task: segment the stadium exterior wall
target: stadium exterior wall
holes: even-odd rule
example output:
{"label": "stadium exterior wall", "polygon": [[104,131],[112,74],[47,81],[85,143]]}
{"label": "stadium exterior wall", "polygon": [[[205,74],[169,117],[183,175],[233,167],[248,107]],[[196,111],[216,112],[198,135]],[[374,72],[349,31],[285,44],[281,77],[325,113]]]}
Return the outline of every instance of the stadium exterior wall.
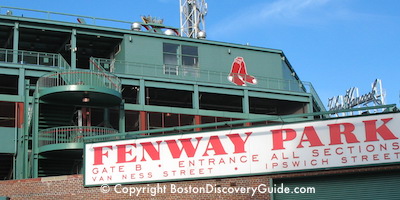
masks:
{"label": "stadium exterior wall", "polygon": [[[400,170],[400,165],[388,165],[384,166],[367,167],[344,169],[328,170],[281,174],[264,175],[245,177],[227,178],[187,181],[158,183],[127,185],[120,185],[115,192],[114,186],[109,186],[110,191],[105,193],[103,187],[83,187],[83,176],[79,175],[61,176],[29,179],[0,181],[0,197],[18,200],[21,199],[107,199],[205,199],[273,199],[274,194],[256,192],[253,196],[251,192],[226,194],[215,190],[209,193],[195,193],[196,190],[192,190],[192,193],[179,193],[179,188],[201,188],[211,184],[214,188],[230,188],[251,187],[256,188],[262,185],[266,187],[272,186],[274,180],[293,178],[309,178],[321,176],[344,175],[356,175],[366,173],[370,174],[379,173],[388,173]],[[140,187],[145,188],[157,187],[166,189],[153,196],[149,193],[144,192],[136,196],[136,194],[129,195],[129,191],[122,188],[128,188],[133,187],[137,188]],[[171,191],[173,186],[176,190],[174,194]],[[315,193],[318,195],[318,187],[317,184]]]}

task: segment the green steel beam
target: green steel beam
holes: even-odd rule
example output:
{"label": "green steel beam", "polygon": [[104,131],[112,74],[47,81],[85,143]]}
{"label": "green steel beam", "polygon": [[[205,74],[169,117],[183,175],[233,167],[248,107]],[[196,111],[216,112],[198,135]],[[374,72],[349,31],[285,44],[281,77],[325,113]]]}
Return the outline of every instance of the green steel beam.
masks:
{"label": "green steel beam", "polygon": [[308,113],[312,113],[313,112],[314,102],[313,98],[309,98],[309,101],[307,105],[306,104],[307,108],[306,108]]}
{"label": "green steel beam", "polygon": [[9,22],[0,22],[0,26],[10,26],[11,27],[15,25],[15,23]]}
{"label": "green steel beam", "polygon": [[249,93],[247,89],[244,89],[243,92],[242,103],[243,113],[248,114],[250,113],[249,96]]}
{"label": "green steel beam", "polygon": [[165,106],[145,105],[135,105],[134,107],[140,109],[134,109],[140,111],[157,112],[174,113],[180,113],[184,114],[189,113],[194,114],[193,112],[194,110],[190,108],[189,108],[169,107]]}
{"label": "green steel beam", "polygon": [[18,61],[18,57],[19,35],[19,23],[17,22],[16,21],[13,29],[13,63],[17,63]]}
{"label": "green steel beam", "polygon": [[145,89],[145,81],[144,79],[140,79],[139,86],[139,94],[137,98],[139,99],[139,104],[143,106],[144,105],[146,104]]}
{"label": "green steel beam", "polygon": [[23,96],[17,95],[12,95],[0,94],[0,101],[18,102],[23,102],[24,100],[23,101]]}
{"label": "green steel beam", "polygon": [[199,87],[196,83],[196,85],[193,85],[192,101],[193,110],[194,109],[200,109],[200,105],[199,100],[200,102],[199,91]]}
{"label": "green steel beam", "polygon": [[121,82],[121,84],[135,86],[139,86],[140,82],[139,84],[139,80],[136,80],[128,78],[121,78],[119,75],[118,77],[120,78]]}
{"label": "green steel beam", "polygon": [[193,89],[192,84],[179,84],[167,82],[161,82],[149,81],[144,82],[146,83],[145,86],[148,87],[162,88],[169,89],[184,90],[189,91],[193,91]]}
{"label": "green steel beam", "polygon": [[20,25],[21,28],[25,28],[41,30],[50,31],[54,31],[66,33],[70,33],[73,31],[69,28],[57,28],[60,26],[54,27],[50,26],[46,26],[40,25],[42,26],[36,25],[34,25],[26,24],[23,23],[21,24]]}
{"label": "green steel beam", "polygon": [[23,143],[24,141],[23,149],[24,153],[23,162],[23,174],[22,178],[28,178],[29,176],[29,152],[28,154],[29,146],[29,142],[32,138],[29,135],[29,113],[28,115],[29,109],[29,102],[33,101],[32,100],[29,96],[30,85],[30,81],[29,80],[25,80],[25,82],[24,87],[25,85],[24,92],[25,90],[24,97],[24,125],[23,123],[24,134]]}
{"label": "green steel beam", "polygon": [[77,34],[90,35],[94,36],[98,36],[110,38],[122,39],[124,38],[122,34],[123,33],[117,34],[119,35],[113,34],[108,34],[101,32],[103,33],[101,33],[94,31],[89,31],[77,30]]}
{"label": "green steel beam", "polygon": [[125,132],[125,113],[124,100],[122,100],[119,108],[119,132]]}
{"label": "green steel beam", "polygon": [[30,84],[29,80],[25,80],[23,85],[22,85],[24,89],[24,93],[20,95],[24,97],[24,122],[22,128],[18,131],[17,148],[17,149],[15,165],[14,171],[15,169],[15,179],[23,179],[28,178],[28,174],[29,166],[28,161],[29,157],[28,153],[29,135],[28,119],[29,101],[29,90]]}
{"label": "green steel beam", "polygon": [[103,126],[108,127],[110,126],[110,112],[109,108],[103,108]]}
{"label": "green steel beam", "polygon": [[71,69],[76,69],[76,61],[77,45],[77,31],[78,30],[74,29],[72,31],[70,43],[71,47],[70,51],[71,53]]}
{"label": "green steel beam", "polygon": [[[25,73],[26,76],[38,77],[39,78],[43,76],[44,75],[49,73],[49,71],[30,70],[26,70]],[[50,72],[52,72],[51,70]]]}
{"label": "green steel beam", "polygon": [[298,94],[300,93],[293,93],[291,94],[287,92],[278,93],[277,91],[271,92],[263,92],[249,91],[249,96],[251,97],[255,97],[272,99],[285,100],[303,102],[309,102],[311,97],[312,96],[308,93],[301,93],[301,95]]}
{"label": "green steel beam", "polygon": [[[2,63],[0,64],[1,70],[1,74],[14,75],[19,75],[19,67],[8,67],[11,65],[8,63]],[[13,65],[15,66],[15,64],[10,64]]]}
{"label": "green steel beam", "polygon": [[[15,164],[14,171],[14,179],[22,179],[26,178],[25,174],[24,173],[25,170],[27,165],[26,164],[24,161],[25,157],[25,152],[29,151],[26,149],[24,149],[25,143],[24,137],[26,128],[24,127],[18,131],[17,141],[16,142],[17,147]],[[24,125],[25,126],[25,122]]]}
{"label": "green steel beam", "polygon": [[[81,143],[61,143],[57,144],[52,144],[41,146],[38,151],[39,153],[52,151],[59,150],[68,150],[79,149],[83,149],[83,144]],[[40,155],[39,154],[38,158],[47,158]]]}
{"label": "green steel beam", "polygon": [[243,96],[243,87],[239,90],[235,89],[223,88],[216,88],[214,84],[214,87],[209,87],[199,86],[199,91],[202,92],[212,93],[219,94],[225,94],[232,95]]}
{"label": "green steel beam", "polygon": [[38,135],[39,129],[38,131],[39,121],[39,94],[35,92],[34,97],[33,110],[32,117],[33,115],[32,132],[32,137],[33,135],[32,142],[32,154],[31,158],[32,166],[32,172],[31,177],[33,178],[37,178],[38,176],[39,166],[39,162],[38,158],[39,154],[38,139]]}
{"label": "green steel beam", "polygon": [[[53,72],[51,71],[56,71],[57,69],[51,66],[48,66],[48,67],[32,64],[33,65],[27,64],[22,64],[7,62],[8,63],[2,62],[4,63],[0,63],[1,71],[2,69],[2,74],[12,74],[16,75],[19,74],[18,70],[22,68],[26,69],[27,73],[31,73],[38,72],[43,74],[44,73]],[[29,75],[31,74],[26,74]]]}
{"label": "green steel beam", "polygon": [[264,116],[264,117],[267,115],[256,114],[240,113],[223,111],[205,110],[198,110],[197,113],[197,115],[205,116],[209,116],[222,117],[229,118],[246,119],[251,119],[258,118]]}
{"label": "green steel beam", "polygon": [[25,70],[24,68],[20,68],[19,70],[18,85],[18,94],[21,96],[25,96]]}

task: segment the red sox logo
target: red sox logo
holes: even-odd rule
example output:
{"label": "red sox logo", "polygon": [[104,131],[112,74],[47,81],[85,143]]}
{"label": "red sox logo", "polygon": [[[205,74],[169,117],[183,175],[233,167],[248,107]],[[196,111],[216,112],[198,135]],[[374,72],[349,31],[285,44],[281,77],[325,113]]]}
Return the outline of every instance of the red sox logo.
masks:
{"label": "red sox logo", "polygon": [[240,86],[246,86],[246,83],[255,84],[257,84],[257,80],[254,76],[248,75],[245,62],[244,61],[243,57],[236,57],[232,65],[231,71],[228,76],[228,80],[233,83]]}

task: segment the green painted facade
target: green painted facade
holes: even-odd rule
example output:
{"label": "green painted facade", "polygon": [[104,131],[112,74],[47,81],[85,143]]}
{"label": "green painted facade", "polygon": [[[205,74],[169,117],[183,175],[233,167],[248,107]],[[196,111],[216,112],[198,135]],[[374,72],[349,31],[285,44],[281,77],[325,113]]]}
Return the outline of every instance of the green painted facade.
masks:
{"label": "green painted facade", "polygon": [[[242,125],[277,123],[276,116],[292,116],[285,121],[311,120],[317,116],[303,114],[325,111],[324,106],[310,83],[300,80],[283,52],[279,50],[213,41],[180,37],[142,31],[134,31],[129,28],[131,23],[112,20],[123,24],[126,28],[121,28],[64,21],[55,21],[50,18],[32,18],[8,15],[0,12],[0,106],[2,106],[0,130],[2,137],[0,141],[0,160],[5,163],[0,172],[1,179],[12,179],[80,173],[82,165],[82,146],[85,137],[98,137],[92,141],[111,139],[123,139],[125,134],[137,132],[146,133],[146,131],[160,129],[157,134],[166,134],[175,132],[170,127],[190,127],[179,131],[196,131]],[[242,57],[246,63],[247,73],[257,79],[257,85],[238,86],[229,81],[228,76],[236,57]],[[257,120],[244,123],[231,123],[236,120]],[[34,11],[51,16],[58,13]],[[170,46],[174,46],[173,51],[168,50]],[[14,8],[4,8],[14,10],[21,10]],[[102,18],[97,21],[108,21]]]}
{"label": "green painted facade", "polygon": [[5,153],[14,154],[16,151],[16,143],[14,142],[9,142],[11,141],[15,141],[16,134],[15,131],[16,131],[15,128],[0,127],[0,131],[2,135],[2,141],[9,141],[1,143],[0,150],[1,153]]}
{"label": "green painted facade", "polygon": [[[243,45],[237,45],[194,39],[160,35],[145,36],[141,35],[128,34],[124,36],[124,40],[121,45],[122,51],[116,57],[117,60],[124,60],[128,62],[139,63],[143,63],[157,65],[163,65],[163,43],[168,43],[191,46],[195,46],[198,48],[199,62],[202,71],[220,72],[226,74],[229,72],[233,61],[236,57],[244,57],[250,74],[256,74],[261,77],[280,79],[285,79],[291,73],[285,62],[283,61],[284,57],[283,52],[279,50],[256,48]],[[289,74],[284,74],[284,72],[289,72]],[[218,54],[218,58],[214,57]]]}

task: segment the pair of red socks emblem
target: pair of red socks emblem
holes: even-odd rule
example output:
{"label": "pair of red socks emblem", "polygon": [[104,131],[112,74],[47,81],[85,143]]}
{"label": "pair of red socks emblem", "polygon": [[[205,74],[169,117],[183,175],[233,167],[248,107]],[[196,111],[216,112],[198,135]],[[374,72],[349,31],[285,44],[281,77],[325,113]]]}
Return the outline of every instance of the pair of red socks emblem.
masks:
{"label": "pair of red socks emblem", "polygon": [[228,80],[233,83],[240,86],[246,86],[246,83],[255,84],[257,84],[257,80],[254,76],[248,75],[245,62],[244,61],[243,57],[236,57],[232,65],[231,72],[229,73]]}

